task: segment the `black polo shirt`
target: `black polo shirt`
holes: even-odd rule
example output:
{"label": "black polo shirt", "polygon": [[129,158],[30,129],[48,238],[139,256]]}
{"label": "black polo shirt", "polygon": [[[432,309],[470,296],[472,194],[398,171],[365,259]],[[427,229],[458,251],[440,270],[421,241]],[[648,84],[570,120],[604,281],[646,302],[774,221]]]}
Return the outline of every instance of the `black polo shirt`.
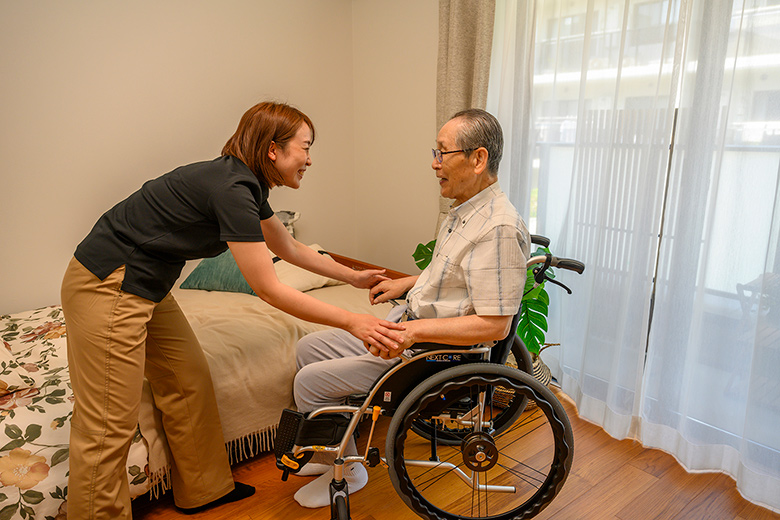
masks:
{"label": "black polo shirt", "polygon": [[261,222],[274,214],[267,200],[269,189],[261,185],[250,169],[234,156],[223,156],[213,160],[180,167],[156,179],[148,181],[137,191],[105,213],[75,250],[75,258],[101,280],[122,265],[127,266],[122,290],[157,302],[161,301],[172,288],[187,260],[216,256],[227,249],[227,241],[264,241]]}

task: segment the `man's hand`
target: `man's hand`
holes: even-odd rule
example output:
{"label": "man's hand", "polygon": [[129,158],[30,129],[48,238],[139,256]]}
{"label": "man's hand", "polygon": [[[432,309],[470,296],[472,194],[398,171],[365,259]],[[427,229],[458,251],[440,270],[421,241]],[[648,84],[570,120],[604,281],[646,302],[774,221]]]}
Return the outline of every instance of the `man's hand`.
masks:
{"label": "man's hand", "polygon": [[388,281],[391,279],[384,275],[386,270],[368,269],[366,270],[354,271],[353,279],[349,283],[357,288],[364,289],[369,289],[384,281]]}
{"label": "man's hand", "polygon": [[400,279],[388,279],[381,282],[372,287],[369,293],[369,302],[373,305],[385,302],[402,297],[413,285],[413,281],[410,285],[410,278],[402,278]]}

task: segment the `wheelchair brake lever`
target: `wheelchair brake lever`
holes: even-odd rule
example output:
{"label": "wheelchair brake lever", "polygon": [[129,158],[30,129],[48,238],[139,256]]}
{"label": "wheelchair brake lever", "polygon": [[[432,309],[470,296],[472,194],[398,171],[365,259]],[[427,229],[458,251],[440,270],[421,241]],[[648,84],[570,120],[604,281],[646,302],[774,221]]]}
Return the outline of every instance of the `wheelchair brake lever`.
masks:
{"label": "wheelchair brake lever", "polygon": [[537,284],[543,283],[547,279],[546,273],[547,269],[551,266],[552,260],[552,254],[546,254],[545,257],[546,257],[545,261],[543,265],[534,269],[533,271],[534,275],[534,279]]}
{"label": "wheelchair brake lever", "polygon": [[546,277],[546,281],[547,281],[554,284],[559,286],[566,290],[568,294],[572,294],[572,290],[562,283],[554,279],[552,279],[548,277]]}

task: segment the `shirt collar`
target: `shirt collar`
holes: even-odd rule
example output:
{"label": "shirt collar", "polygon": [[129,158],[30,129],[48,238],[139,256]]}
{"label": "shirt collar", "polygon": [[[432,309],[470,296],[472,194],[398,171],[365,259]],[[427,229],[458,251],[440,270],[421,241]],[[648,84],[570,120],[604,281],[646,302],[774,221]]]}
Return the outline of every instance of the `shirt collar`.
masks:
{"label": "shirt collar", "polygon": [[498,183],[497,181],[484,189],[462,204],[450,209],[449,213],[450,217],[460,221],[461,225],[465,225],[469,221],[472,216],[478,212],[492,200],[502,194],[504,194]]}

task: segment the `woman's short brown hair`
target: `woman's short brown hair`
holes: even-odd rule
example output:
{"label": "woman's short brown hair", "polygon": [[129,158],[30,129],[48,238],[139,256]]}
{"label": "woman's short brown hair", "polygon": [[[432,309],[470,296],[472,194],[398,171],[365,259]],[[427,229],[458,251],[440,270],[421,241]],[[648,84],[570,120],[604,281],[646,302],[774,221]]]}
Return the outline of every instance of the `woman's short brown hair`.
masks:
{"label": "woman's short brown hair", "polygon": [[270,188],[282,184],[283,178],[267,155],[272,141],[282,148],[293,138],[303,123],[307,124],[312,134],[312,143],[314,139],[314,127],[310,118],[299,110],[286,104],[269,102],[262,102],[247,110],[240,120],[237,130],[224,146],[221,155],[230,155],[239,159],[253,171],[260,182]]}

